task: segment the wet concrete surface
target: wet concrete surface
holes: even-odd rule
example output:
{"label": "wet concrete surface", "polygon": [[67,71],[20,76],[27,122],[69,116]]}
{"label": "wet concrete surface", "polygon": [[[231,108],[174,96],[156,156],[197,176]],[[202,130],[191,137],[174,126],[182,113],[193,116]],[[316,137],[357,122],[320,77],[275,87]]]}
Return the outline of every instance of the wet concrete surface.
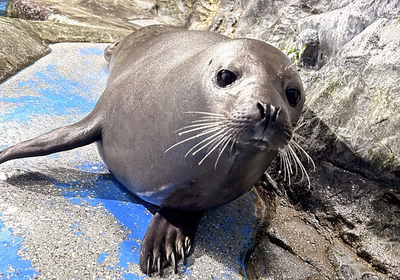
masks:
{"label": "wet concrete surface", "polygon": [[[98,155],[94,144],[85,147],[44,157],[30,158],[10,161],[0,165],[0,279],[137,279],[150,278],[140,273],[138,265],[139,247],[151,219],[154,208],[135,197],[112,177]],[[109,67],[103,56],[104,44],[63,43],[50,46],[53,52],[0,85],[0,150],[18,142],[29,139],[49,130],[78,121],[92,110],[105,87]],[[195,242],[194,251],[185,264],[181,263],[177,276],[168,269],[163,278],[176,279],[242,279],[245,253],[252,244],[256,228],[262,215],[255,205],[258,199],[256,192],[250,192],[232,203],[206,213],[200,225]]]}

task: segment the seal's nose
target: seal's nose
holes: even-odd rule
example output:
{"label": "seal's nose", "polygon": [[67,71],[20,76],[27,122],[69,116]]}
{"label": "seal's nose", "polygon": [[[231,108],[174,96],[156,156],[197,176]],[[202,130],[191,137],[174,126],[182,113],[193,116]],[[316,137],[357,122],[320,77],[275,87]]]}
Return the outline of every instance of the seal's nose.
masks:
{"label": "seal's nose", "polygon": [[266,122],[267,126],[269,122],[270,121],[274,122],[278,119],[281,109],[282,108],[273,106],[273,105],[258,101],[260,102],[257,103],[257,107],[259,110],[261,118],[261,120]]}

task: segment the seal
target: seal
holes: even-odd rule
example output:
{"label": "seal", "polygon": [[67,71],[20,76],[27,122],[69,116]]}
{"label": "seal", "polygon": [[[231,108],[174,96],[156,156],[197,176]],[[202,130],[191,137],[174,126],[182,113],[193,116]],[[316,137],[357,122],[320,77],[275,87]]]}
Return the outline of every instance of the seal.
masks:
{"label": "seal", "polygon": [[56,129],[32,139],[7,148],[0,153],[0,163],[13,159],[44,155],[76,148],[96,141],[100,155],[115,178],[134,194],[160,208],[153,218],[142,242],[140,250],[140,266],[143,273],[163,272],[164,267],[171,266],[177,273],[177,263],[189,256],[197,228],[205,210],[226,204],[247,192],[263,174],[280,149],[284,148],[291,140],[293,128],[300,116],[305,99],[303,87],[299,76],[291,61],[279,50],[262,41],[250,39],[233,39],[208,31],[190,31],[175,27],[157,25],[140,29],[106,50],[105,56],[109,61],[109,75],[106,88],[92,112],[78,123]]}

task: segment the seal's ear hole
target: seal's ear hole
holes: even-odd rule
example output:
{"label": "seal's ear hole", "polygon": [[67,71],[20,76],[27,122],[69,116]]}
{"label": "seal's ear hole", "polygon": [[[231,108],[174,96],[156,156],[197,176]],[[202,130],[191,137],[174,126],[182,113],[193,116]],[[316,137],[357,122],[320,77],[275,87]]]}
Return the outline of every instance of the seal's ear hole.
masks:
{"label": "seal's ear hole", "polygon": [[217,84],[222,88],[224,88],[229,85],[234,83],[237,79],[237,75],[233,72],[229,70],[225,69],[221,69],[217,74]]}
{"label": "seal's ear hole", "polygon": [[292,88],[287,88],[286,90],[286,94],[289,104],[293,107],[295,107],[298,103],[300,100],[301,95],[299,90]]}

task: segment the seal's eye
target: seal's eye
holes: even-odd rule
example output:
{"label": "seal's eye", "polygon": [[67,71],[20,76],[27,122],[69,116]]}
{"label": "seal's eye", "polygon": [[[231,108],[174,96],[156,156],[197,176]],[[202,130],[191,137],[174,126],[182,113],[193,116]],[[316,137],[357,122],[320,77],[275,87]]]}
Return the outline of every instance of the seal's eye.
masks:
{"label": "seal's eye", "polygon": [[229,70],[223,69],[224,70],[220,70],[217,75],[217,84],[222,88],[224,88],[229,85],[233,83],[237,80],[237,78],[236,74]]}
{"label": "seal's eye", "polygon": [[299,90],[291,88],[287,88],[286,90],[286,94],[289,104],[293,107],[295,107],[298,103],[300,101],[300,97],[301,95]]}

